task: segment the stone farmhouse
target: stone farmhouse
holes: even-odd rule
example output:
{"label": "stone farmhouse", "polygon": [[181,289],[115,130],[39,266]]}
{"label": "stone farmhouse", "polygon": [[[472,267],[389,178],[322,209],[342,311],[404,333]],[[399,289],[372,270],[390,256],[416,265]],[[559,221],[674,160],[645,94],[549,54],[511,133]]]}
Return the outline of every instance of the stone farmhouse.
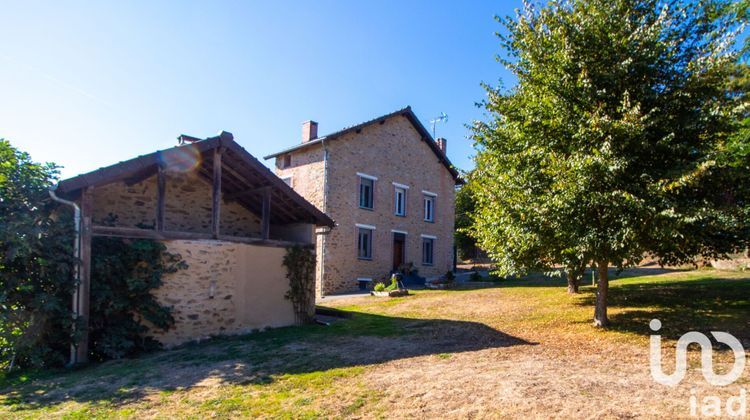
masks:
{"label": "stone farmhouse", "polygon": [[[183,145],[141,156],[62,181],[55,190],[56,196],[80,207],[80,281],[75,293],[73,305],[76,315],[85,321],[88,317],[91,274],[92,239],[97,236],[153,239],[165,243],[168,252],[179,254],[188,265],[188,269],[164,275],[162,286],[153,292],[161,303],[171,308],[176,324],[169,331],[151,331],[150,335],[168,346],[220,334],[237,334],[267,327],[278,327],[295,323],[296,315],[292,303],[284,297],[290,286],[282,263],[287,247],[297,245],[313,249],[315,227],[334,227],[334,222],[298,194],[234,141],[231,133],[223,132],[219,136],[203,139],[181,135]],[[87,338],[83,337],[70,358],[76,363],[85,362],[87,357]],[[308,308],[315,307],[312,298]]]}
{"label": "stone farmhouse", "polygon": [[421,276],[428,279],[441,276],[454,267],[454,214],[455,186],[463,181],[446,156],[446,139],[435,140],[410,108],[405,108],[324,136],[318,136],[316,121],[303,122],[301,143],[264,158],[275,159],[275,173],[297,192],[336,222],[336,229],[318,229],[316,237],[317,268],[316,292],[318,296],[366,288],[370,282],[386,279],[393,270],[411,264]]}

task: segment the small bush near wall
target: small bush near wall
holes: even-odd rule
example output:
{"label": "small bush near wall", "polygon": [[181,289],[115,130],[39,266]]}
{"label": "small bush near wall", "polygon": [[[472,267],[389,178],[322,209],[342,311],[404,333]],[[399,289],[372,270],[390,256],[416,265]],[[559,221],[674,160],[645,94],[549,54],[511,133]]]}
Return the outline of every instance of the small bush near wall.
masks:
{"label": "small bush near wall", "polygon": [[287,271],[287,276],[290,288],[285,297],[291,301],[293,305],[295,314],[296,322],[302,324],[312,322],[314,318],[315,306],[315,255],[311,250],[298,246],[287,248],[287,252],[283,260],[283,264]]}

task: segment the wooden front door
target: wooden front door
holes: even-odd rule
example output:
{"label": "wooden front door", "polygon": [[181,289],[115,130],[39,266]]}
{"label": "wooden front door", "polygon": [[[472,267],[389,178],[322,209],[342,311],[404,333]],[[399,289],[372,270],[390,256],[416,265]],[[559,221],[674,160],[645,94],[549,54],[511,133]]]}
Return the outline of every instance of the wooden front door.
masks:
{"label": "wooden front door", "polygon": [[404,262],[405,256],[405,235],[400,233],[394,233],[393,250],[393,270],[397,270]]}

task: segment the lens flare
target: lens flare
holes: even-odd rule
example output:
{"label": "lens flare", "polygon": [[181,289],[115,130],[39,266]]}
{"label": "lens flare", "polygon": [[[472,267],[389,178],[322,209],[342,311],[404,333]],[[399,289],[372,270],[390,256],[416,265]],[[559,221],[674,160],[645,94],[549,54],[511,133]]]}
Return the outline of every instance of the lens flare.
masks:
{"label": "lens flare", "polygon": [[160,158],[161,162],[172,171],[185,173],[193,171],[201,164],[201,154],[193,144],[175,149],[163,154]]}

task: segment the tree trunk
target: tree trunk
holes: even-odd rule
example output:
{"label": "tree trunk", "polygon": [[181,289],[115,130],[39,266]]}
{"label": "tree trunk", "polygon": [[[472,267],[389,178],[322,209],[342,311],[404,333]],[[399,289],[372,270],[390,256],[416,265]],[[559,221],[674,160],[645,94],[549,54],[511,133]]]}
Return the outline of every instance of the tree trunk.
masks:
{"label": "tree trunk", "polygon": [[592,286],[596,286],[596,274],[597,272],[596,263],[592,263],[591,268],[591,270]]}
{"label": "tree trunk", "polygon": [[606,327],[609,322],[607,315],[607,310],[608,280],[608,262],[604,261],[599,261],[597,264],[598,278],[595,313],[594,318],[594,326],[599,327]]}
{"label": "tree trunk", "polygon": [[579,285],[580,279],[577,272],[568,268],[567,273],[567,280],[568,286],[567,290],[569,294],[575,294],[579,293]]}

